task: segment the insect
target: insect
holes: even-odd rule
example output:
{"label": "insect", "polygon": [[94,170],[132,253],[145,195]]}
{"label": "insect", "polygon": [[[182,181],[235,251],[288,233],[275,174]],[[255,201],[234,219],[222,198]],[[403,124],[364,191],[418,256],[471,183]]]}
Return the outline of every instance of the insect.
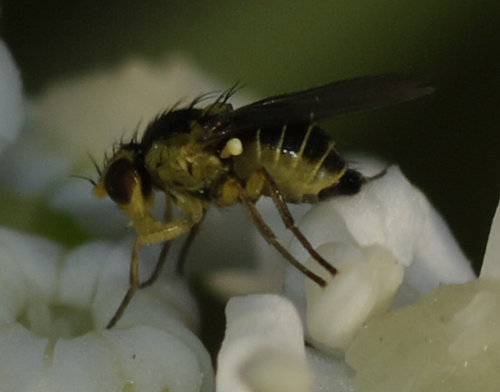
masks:
{"label": "insect", "polygon": [[[331,117],[408,101],[430,94],[434,89],[425,85],[423,79],[410,75],[390,74],[365,77],[342,81],[303,91],[275,96],[235,109],[227,102],[236,88],[225,92],[204,108],[198,108],[201,99],[194,100],[187,108],[169,110],[160,115],[148,125],[140,141],[135,136],[129,143],[120,143],[101,171],[96,164],[100,177],[98,182],[92,181],[94,195],[101,198],[108,196],[129,216],[137,234],[133,248],[130,272],[130,286],[121,304],[106,328],[112,328],[121,317],[136,291],[153,283],[161,272],[170,240],[189,233],[187,243],[191,242],[201,223],[207,210],[213,205],[227,207],[240,203],[244,205],[261,234],[273,246],[294,266],[323,288],[327,282],[302,264],[282,246],[254,204],[262,195],[272,197],[284,223],[319,264],[334,276],[338,271],[317,253],[295,224],[286,203],[315,203],[333,196],[356,194],[368,179],[354,169],[335,151],[333,139],[317,125],[317,121]],[[164,242],[164,248],[151,277],[142,284],[139,280],[139,248],[142,244]],[[167,196],[166,217],[165,223],[154,218],[151,211],[155,202],[155,191],[165,192]],[[173,221],[171,214],[173,202],[184,215]]]}

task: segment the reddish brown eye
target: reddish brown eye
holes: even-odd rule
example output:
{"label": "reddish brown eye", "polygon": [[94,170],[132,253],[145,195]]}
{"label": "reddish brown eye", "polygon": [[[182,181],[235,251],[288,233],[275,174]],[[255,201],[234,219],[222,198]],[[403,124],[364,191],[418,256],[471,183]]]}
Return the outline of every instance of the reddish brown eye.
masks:
{"label": "reddish brown eye", "polygon": [[128,159],[123,158],[118,160],[111,164],[106,173],[105,182],[106,191],[112,200],[119,204],[130,204],[134,189],[138,182],[135,165]]}

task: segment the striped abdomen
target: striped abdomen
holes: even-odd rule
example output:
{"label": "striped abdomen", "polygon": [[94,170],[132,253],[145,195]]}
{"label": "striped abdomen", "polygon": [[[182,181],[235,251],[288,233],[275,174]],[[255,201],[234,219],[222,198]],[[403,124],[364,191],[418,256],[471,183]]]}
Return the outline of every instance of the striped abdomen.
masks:
{"label": "striped abdomen", "polygon": [[274,179],[285,198],[285,202],[294,203],[315,202],[336,194],[353,194],[358,192],[361,185],[364,180],[361,174],[349,168],[347,164],[334,149],[334,141],[322,129],[315,125],[303,123],[280,126],[265,127],[245,134],[241,139],[243,146],[243,152],[240,156],[234,157],[234,170],[239,177],[247,181],[253,172],[264,166]]}

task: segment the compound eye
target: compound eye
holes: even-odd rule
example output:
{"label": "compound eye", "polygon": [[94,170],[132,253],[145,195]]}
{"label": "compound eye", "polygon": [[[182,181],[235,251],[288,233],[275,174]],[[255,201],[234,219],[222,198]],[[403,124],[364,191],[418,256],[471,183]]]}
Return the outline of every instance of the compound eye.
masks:
{"label": "compound eye", "polygon": [[128,159],[122,158],[112,163],[106,172],[105,181],[105,188],[110,198],[118,204],[130,204],[134,190],[138,183],[137,175],[135,165]]}

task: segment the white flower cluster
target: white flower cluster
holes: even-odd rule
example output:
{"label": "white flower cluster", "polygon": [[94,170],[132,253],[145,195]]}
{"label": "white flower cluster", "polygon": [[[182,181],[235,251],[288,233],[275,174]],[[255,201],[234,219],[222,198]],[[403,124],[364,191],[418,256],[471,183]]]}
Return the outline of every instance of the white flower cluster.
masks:
{"label": "white flower cluster", "polygon": [[[467,392],[479,386],[482,391],[498,391],[498,368],[500,360],[500,284],[498,277],[500,262],[500,207],[495,217],[480,278],[476,279],[446,226],[421,194],[404,179],[398,169],[392,167],[383,177],[370,183],[357,196],[336,199],[313,208],[304,218],[300,227],[312,241],[322,255],[340,268],[340,272],[324,290],[307,280],[305,290],[299,287],[304,279],[291,268],[286,290],[299,311],[285,319],[276,320],[286,334],[288,324],[295,324],[300,313],[306,334],[306,340],[315,348],[303,348],[309,360],[301,372],[290,369],[294,374],[314,380],[310,391],[441,391],[445,389]],[[271,298],[260,314],[255,308],[264,297],[256,296],[247,306],[253,317],[273,319],[268,307],[275,299]],[[219,367],[223,361],[239,362],[240,373],[257,354],[253,353],[246,358],[219,356]],[[232,390],[245,391],[256,382],[240,378],[240,387]],[[264,344],[268,337],[262,333],[262,341],[253,345],[264,352],[270,348]],[[310,260],[308,266],[328,280],[328,275]],[[267,369],[287,385],[288,376],[283,377],[268,364]],[[287,304],[277,304],[275,312],[280,315]],[[228,351],[238,352],[236,347],[223,347]],[[231,329],[232,320],[228,325],[228,334],[235,334]],[[277,389],[252,389],[261,392]],[[242,311],[242,319],[248,316]],[[291,248],[298,251],[295,243]]]}
{"label": "white flower cluster", "polygon": [[[210,391],[227,392],[398,391],[497,391],[500,362],[500,212],[496,211],[480,279],[476,279],[445,223],[422,195],[393,166],[384,176],[369,182],[358,196],[340,197],[313,207],[301,220],[300,227],[316,249],[340,271],[334,279],[316,263],[296,240],[291,242],[290,251],[330,284],[323,290],[290,267],[285,276],[285,296],[268,294],[232,298],[227,305],[227,327],[217,366],[216,385],[209,356],[194,333],[198,320],[196,305],[184,283],[172,276],[137,294],[115,329],[103,330],[127,290],[130,250],[121,243],[94,242],[68,252],[54,242],[0,228],[0,392],[7,391]],[[6,183],[25,191],[47,189],[75,158],[84,141],[76,138],[86,133],[100,148],[108,136],[106,129],[120,127],[120,113],[128,113],[124,128],[139,120],[132,113],[160,112],[168,102],[156,107],[151,102],[163,101],[162,92],[169,82],[178,98],[180,85],[212,84],[180,60],[169,63],[168,72],[135,60],[116,73],[106,72],[51,87],[32,107],[29,116],[32,130],[38,120],[43,128],[55,131],[62,148],[58,163],[60,170],[43,171],[55,157],[23,142],[46,137],[33,134],[9,152],[9,162],[17,162],[16,171],[3,167],[0,174]],[[53,190],[52,204],[94,223],[97,214],[103,224],[100,231],[106,234],[111,226],[120,226],[107,212],[115,208],[105,204],[102,211],[85,196],[90,190],[71,185]],[[1,134],[9,141],[20,126],[22,109],[20,83],[15,82],[12,89],[0,89]],[[0,75],[18,75],[12,62],[1,46]],[[232,280],[221,275],[219,282],[227,280],[244,294],[251,278]],[[91,123],[78,121],[77,117],[92,118],[77,111],[87,105],[95,115]],[[130,96],[139,90],[145,107],[134,108]],[[269,282],[260,275],[254,288]]]}
{"label": "white flower cluster", "polygon": [[210,357],[191,329],[196,325],[196,306],[183,283],[174,281],[157,285],[151,290],[141,292],[121,323],[121,327],[108,331],[103,328],[119,304],[127,287],[127,264],[131,253],[125,247],[102,243],[91,243],[68,253],[58,245],[40,238],[0,229],[0,263],[2,272],[0,283],[2,298],[0,305],[0,356],[0,391],[110,391],[117,390],[180,391],[209,391],[213,389],[213,378]]}

